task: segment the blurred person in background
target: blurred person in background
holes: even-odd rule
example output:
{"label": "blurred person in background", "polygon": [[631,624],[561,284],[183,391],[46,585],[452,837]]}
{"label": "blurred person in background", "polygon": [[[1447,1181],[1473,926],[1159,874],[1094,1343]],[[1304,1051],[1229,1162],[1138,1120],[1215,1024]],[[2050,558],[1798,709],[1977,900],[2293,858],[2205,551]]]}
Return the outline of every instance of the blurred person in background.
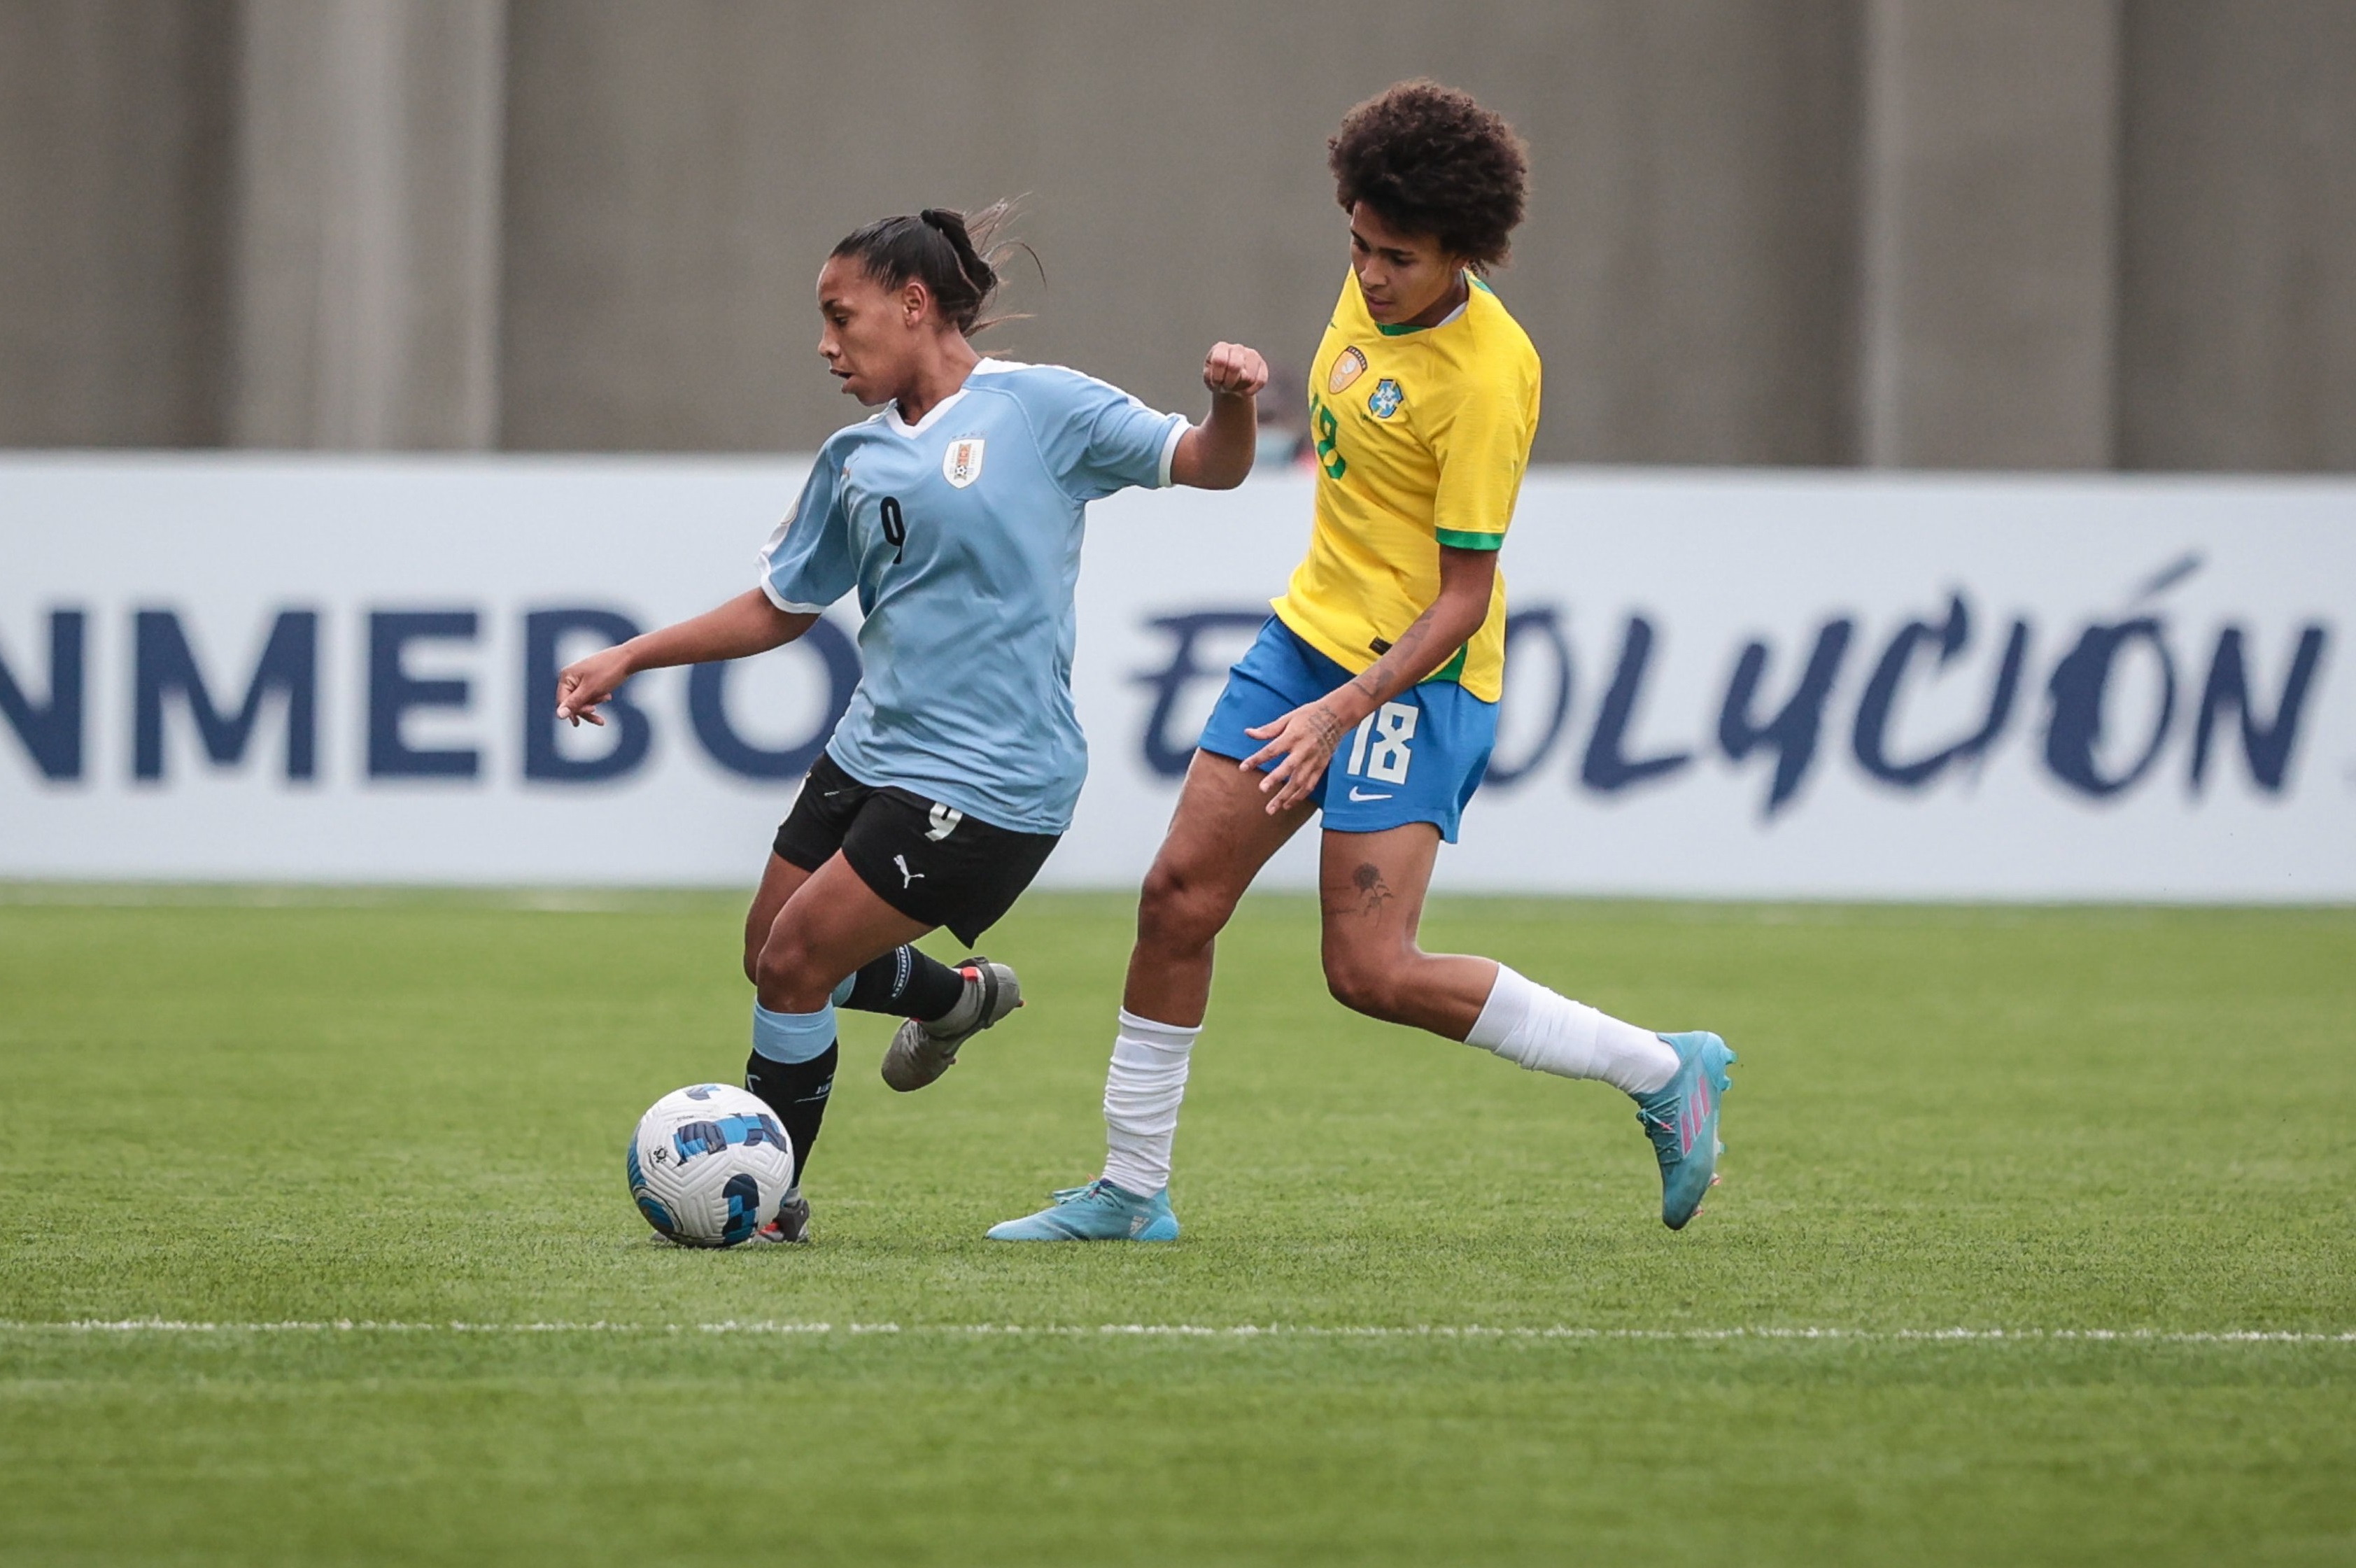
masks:
{"label": "blurred person in background", "polygon": [[1306,471],[1314,463],[1314,443],[1310,434],[1307,415],[1308,402],[1305,376],[1297,367],[1286,362],[1270,362],[1269,382],[1260,401],[1256,472],[1279,473],[1296,468]]}

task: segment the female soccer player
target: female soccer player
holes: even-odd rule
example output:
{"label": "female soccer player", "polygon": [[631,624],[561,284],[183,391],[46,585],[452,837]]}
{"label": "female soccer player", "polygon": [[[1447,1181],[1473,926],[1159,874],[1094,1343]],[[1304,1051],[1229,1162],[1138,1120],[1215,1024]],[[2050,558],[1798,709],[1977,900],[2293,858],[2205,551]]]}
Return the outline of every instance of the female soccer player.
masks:
{"label": "female soccer player", "polygon": [[796,506],[762,550],[759,585],[708,613],[588,656],[559,676],[559,716],[602,724],[597,708],[637,671],[760,654],[800,636],[836,599],[858,591],[863,672],[846,712],[780,829],[747,921],[744,966],[758,990],[745,1084],[778,1113],[798,1157],[794,1188],[766,1239],[805,1240],[809,1209],[799,1189],[835,1074],[835,1005],[906,1015],[883,1064],[887,1083],[908,1091],[937,1079],[967,1039],[1007,1016],[1021,999],[1014,972],[977,955],[952,970],[907,944],[940,925],[970,944],[1016,901],[1066,828],[1087,769],[1068,683],[1076,635],[1073,600],[1087,502],[1130,486],[1234,487],[1251,468],[1264,361],[1248,347],[1215,344],[1204,364],[1212,409],[1198,426],[1073,370],[982,358],[970,341],[999,281],[988,251],[1003,203],[970,218],[942,208],[874,222],[838,243],[819,275],[820,353],[847,394],[881,411],[825,443]]}
{"label": "female soccer player", "polygon": [[1214,941],[1259,868],[1316,810],[1323,809],[1323,966],[1333,995],[1357,1012],[1424,1029],[1558,1076],[1603,1079],[1633,1096],[1662,1169],[1664,1221],[1682,1229],[1715,1179],[1719,1104],[1733,1054],[1714,1033],[1658,1035],[1601,1014],[1486,958],[1425,954],[1415,940],[1434,859],[1480,781],[1493,745],[1503,671],[1505,591],[1496,565],[1539,415],[1540,364],[1529,339],[1483,281],[1524,214],[1526,149],[1506,123],[1462,93],[1420,80],[1398,85],[1352,110],[1328,147],[1339,203],[1348,215],[1352,269],[1312,368],[1309,401],[1318,468],[1311,548],[1208,719],[1170,829],[1146,882],[1104,1099],[1108,1150],[1102,1176],[1036,1214],[992,1228],[997,1240],[1174,1239],[1180,1232],[1167,1193],[1176,1116],[1210,989]]}

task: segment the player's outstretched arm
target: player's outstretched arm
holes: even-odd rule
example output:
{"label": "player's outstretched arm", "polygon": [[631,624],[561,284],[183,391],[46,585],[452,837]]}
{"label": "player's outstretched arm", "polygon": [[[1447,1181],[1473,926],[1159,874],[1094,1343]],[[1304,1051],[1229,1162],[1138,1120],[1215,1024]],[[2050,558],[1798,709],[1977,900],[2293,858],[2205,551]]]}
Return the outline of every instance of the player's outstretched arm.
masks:
{"label": "player's outstretched arm", "polygon": [[1215,344],[1206,357],[1203,379],[1214,396],[1207,419],[1183,432],[1172,460],[1171,478],[1174,484],[1209,489],[1227,489],[1239,485],[1253,466],[1257,438],[1256,397],[1268,381],[1268,368],[1260,354],[1248,347],[1223,342]]}
{"label": "player's outstretched arm", "polygon": [[596,710],[632,675],[648,669],[737,658],[767,651],[800,636],[819,618],[816,613],[783,612],[757,587],[690,620],[639,635],[576,661],[560,673],[557,682],[557,716],[577,725],[584,721],[602,726],[605,720]]}

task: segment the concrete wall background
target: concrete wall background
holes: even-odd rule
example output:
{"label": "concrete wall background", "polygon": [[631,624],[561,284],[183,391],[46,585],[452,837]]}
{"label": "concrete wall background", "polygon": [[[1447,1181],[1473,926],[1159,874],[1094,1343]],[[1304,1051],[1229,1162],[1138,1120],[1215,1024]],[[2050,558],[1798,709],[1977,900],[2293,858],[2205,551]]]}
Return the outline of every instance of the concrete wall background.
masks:
{"label": "concrete wall background", "polygon": [[1403,75],[1429,74],[1472,90],[1513,119],[1534,146],[1533,212],[1497,284],[1547,356],[1549,400],[1538,455],[1553,460],[2057,467],[2356,468],[2356,8],[2336,0],[1376,0],[1353,5],[1049,0],[988,8],[929,0],[859,6],[762,0],[0,0],[0,444],[680,450],[807,450],[856,412],[818,371],[810,281],[834,239],[878,214],[1024,193],[1046,286],[1019,268],[997,351],[1080,364],[1164,405],[1195,408],[1201,350],[1220,336],[1305,361],[1346,265],[1322,144],[1346,106]]}
{"label": "concrete wall background", "polygon": [[497,364],[505,19],[498,5],[381,0],[242,0],[238,82],[242,116],[233,177],[240,219],[231,270],[235,359],[231,436],[241,446],[333,448],[480,447],[494,443],[499,422]]}
{"label": "concrete wall background", "polygon": [[137,0],[44,4],[0,3],[0,442],[12,445],[207,445],[224,439],[228,340],[225,303],[230,200],[224,177],[233,123],[230,8],[227,2],[158,5]]}
{"label": "concrete wall background", "polygon": [[2119,461],[2131,467],[2347,470],[2356,466],[2356,7],[2338,0],[2278,0],[2226,6],[2187,0],[2131,0],[2125,34],[2118,407]]}

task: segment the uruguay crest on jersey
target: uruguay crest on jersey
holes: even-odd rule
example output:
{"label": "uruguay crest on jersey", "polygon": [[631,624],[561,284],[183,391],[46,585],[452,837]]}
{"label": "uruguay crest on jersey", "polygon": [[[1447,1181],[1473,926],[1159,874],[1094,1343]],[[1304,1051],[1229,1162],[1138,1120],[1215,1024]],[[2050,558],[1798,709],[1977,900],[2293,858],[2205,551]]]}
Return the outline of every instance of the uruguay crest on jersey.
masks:
{"label": "uruguay crest on jersey", "polygon": [[1077,631],[1075,592],[1087,503],[1131,487],[1165,486],[1186,417],[1154,411],[1117,388],[1068,368],[981,359],[959,387],[912,423],[892,403],[830,438],[819,451],[792,511],[763,548],[761,585],[771,604],[789,614],[816,613],[854,592],[861,612],[857,683],[825,751],[854,780],[905,788],[937,805],[928,837],[956,844],[971,833],[963,817],[1014,833],[1063,833],[1087,771],[1086,747],[1068,685]]}
{"label": "uruguay crest on jersey", "polygon": [[950,442],[943,455],[942,475],[953,487],[962,489],[976,482],[981,474],[986,443],[981,437],[961,437]]}

